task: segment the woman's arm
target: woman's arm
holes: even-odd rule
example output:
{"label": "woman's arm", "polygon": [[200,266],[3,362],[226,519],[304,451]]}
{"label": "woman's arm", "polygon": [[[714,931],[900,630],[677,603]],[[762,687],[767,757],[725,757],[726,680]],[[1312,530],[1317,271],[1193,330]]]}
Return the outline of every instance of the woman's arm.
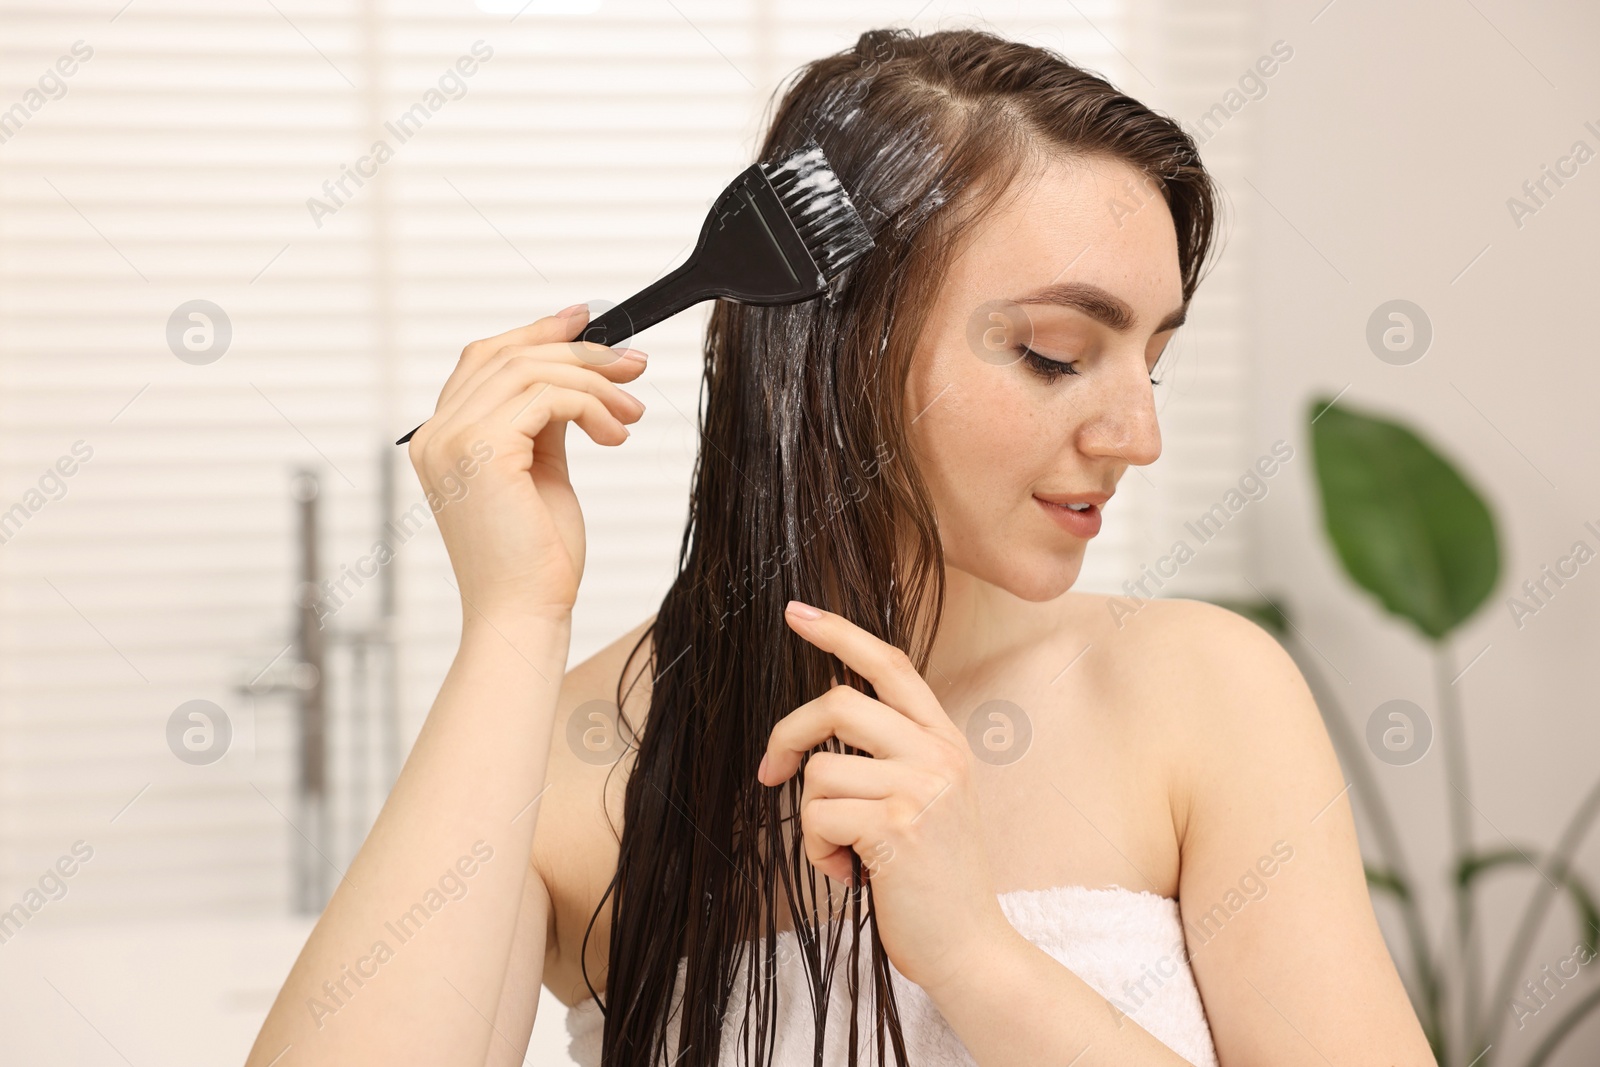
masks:
{"label": "woman's arm", "polygon": [[1189,601],[1171,617],[1182,633],[1215,635],[1203,645],[1210,667],[1195,666],[1211,692],[1208,714],[1186,735],[1192,752],[1181,846],[1180,901],[1196,980],[1208,1011],[1220,1059],[1229,1065],[1377,1063],[1416,1067],[1436,1062],[1376,923],[1355,830],[1349,788],[1309,688],[1288,654],[1267,632],[1242,617],[1212,605]]}
{"label": "woman's arm", "polygon": [[[587,317],[580,306],[466,347],[441,393],[434,415],[411,438],[409,453],[449,553],[463,608],[459,650],[404,767],[375,824],[323,913],[264,1024],[247,1063],[266,1067],[292,1049],[294,1064],[337,1064],[399,1061],[482,1067],[488,1054],[510,953],[529,880],[532,845],[570,643],[571,613],[584,566],[584,528],[566,464],[565,431],[570,421],[600,444],[620,445],[644,407],[615,383],[636,380],[646,363],[600,346],[574,342]],[[522,939],[527,948],[544,938],[550,904],[534,885]]]}
{"label": "woman's arm", "polygon": [[292,1045],[292,1064],[411,1062],[482,1067],[489,1053],[495,1017],[513,941],[533,969],[532,988],[538,989],[549,906],[541,884],[527,894],[530,912],[516,931],[527,883],[539,877],[530,867],[531,843],[540,804],[532,802],[544,785],[551,731],[570,640],[570,623],[469,620],[454,662],[404,767],[373,828],[305,945],[270,1012],[247,1061],[248,1067],[266,1067]]}
{"label": "woman's arm", "polygon": [[[555,721],[544,791],[536,808],[540,814],[532,844],[533,853],[500,997],[486,1067],[519,1067],[524,1061],[544,984],[566,1004],[591,991],[579,959],[589,922],[617,867],[618,845],[616,832],[623,825],[626,774],[613,774],[614,764],[594,761],[592,751],[582,755],[565,739],[569,717],[595,700],[610,703],[622,689],[624,697],[621,713],[633,729],[641,730],[648,715],[648,680],[651,643],[645,633],[655,620],[655,614],[568,672]],[[604,989],[606,926],[603,914],[588,954],[588,978]],[[572,960],[563,959],[563,922],[573,923],[567,947],[575,952]],[[630,753],[618,752],[618,759],[626,760]]]}
{"label": "woman's arm", "polygon": [[924,987],[932,1001],[981,1067],[1034,1067],[1044,1063],[1060,1067],[1185,1067],[1187,1061],[1140,1026],[1128,1024],[1129,1017],[1066,967],[1011,928],[1009,932],[997,931],[984,951],[951,982]]}
{"label": "woman's arm", "polygon": [[509,958],[493,1020],[493,1031],[485,1067],[523,1067],[540,999],[547,949],[554,946],[554,906],[549,889],[535,864],[526,871],[522,900],[509,948]]}

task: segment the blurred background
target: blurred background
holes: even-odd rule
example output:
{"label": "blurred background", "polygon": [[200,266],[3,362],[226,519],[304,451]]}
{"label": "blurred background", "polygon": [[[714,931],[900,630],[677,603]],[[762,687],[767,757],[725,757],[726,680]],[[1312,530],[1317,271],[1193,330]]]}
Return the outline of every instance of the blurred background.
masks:
{"label": "blurred background", "polygon": [[[291,962],[380,805],[452,658],[460,620],[446,556],[397,436],[423,419],[462,346],[577,301],[615,302],[682,261],[711,199],[751,160],[764,105],[793,68],[879,25],[977,26],[1054,48],[1184,123],[1227,192],[1227,244],[1165,363],[1162,459],[1129,473],[1088,556],[1081,589],[1273,602],[1341,745],[1384,929],[1421,1012],[1433,974],[1449,1022],[1499,1023],[1481,1063],[1592,1064],[1600,1047],[1595,968],[1564,963],[1600,926],[1586,883],[1600,865],[1586,834],[1594,811],[1600,518],[1590,321],[1600,270],[1600,78],[1590,55],[1600,24],[1593,4],[1499,0],[1066,0],[970,3],[844,0],[0,0],[0,1062],[100,1065],[240,1063]],[[1423,634],[1336,550],[1311,438],[1327,402],[1401,425],[1461,477],[1494,520],[1492,583],[1442,633]],[[571,649],[576,663],[653,613],[673,574],[695,449],[703,306],[641,334],[652,365],[635,390],[650,408],[625,447],[606,450],[572,434],[572,465],[591,545]],[[527,1062],[566,1064],[565,1009],[546,992]],[[1461,873],[1477,897],[1467,953],[1453,909]],[[1475,953],[1482,978],[1470,1004],[1459,980]],[[1426,511],[1427,494],[1400,491],[1393,512]],[[1479,1047],[1455,1038],[1448,1061],[1465,1066]],[[1161,562],[1181,539],[1195,551],[1180,567]],[[1197,518],[1221,514],[1214,537],[1195,537]],[[1278,448],[1274,475],[1249,477]]]}

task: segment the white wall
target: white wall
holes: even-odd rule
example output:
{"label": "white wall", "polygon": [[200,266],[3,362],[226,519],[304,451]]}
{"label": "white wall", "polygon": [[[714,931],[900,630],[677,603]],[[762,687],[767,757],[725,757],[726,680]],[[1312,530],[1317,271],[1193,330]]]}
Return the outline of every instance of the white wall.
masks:
{"label": "white wall", "polygon": [[[1226,256],[1202,291],[1163,390],[1164,458],[1128,483],[1085,572],[1084,587],[1116,591],[1280,437],[1303,457],[1166,591],[1181,595],[1285,593],[1301,627],[1342,676],[1343,707],[1354,723],[1394,695],[1433,707],[1425,649],[1342,579],[1317,525],[1301,411],[1314,389],[1406,417],[1447,448],[1496,502],[1505,549],[1503,586],[1455,650],[1462,664],[1489,645],[1463,679],[1478,841],[1548,844],[1589,781],[1597,728],[1586,717],[1600,584],[1587,570],[1518,632],[1502,600],[1599,520],[1584,313],[1593,304],[1598,162],[1517,229],[1504,202],[1600,119],[1589,48],[1600,22],[1575,2],[1529,10],[1504,1],[1247,5],[1244,0],[982,3],[624,2],[516,5],[423,0],[245,5],[198,0],[50,4],[0,0],[0,108],[82,37],[97,53],[0,153],[0,507],[11,503],[80,436],[97,454],[0,552],[0,904],[12,901],[79,836],[95,842],[96,859],[0,958],[0,1050],[22,1062],[61,1046],[79,1063],[122,1062],[92,1031],[160,1060],[192,1040],[199,1063],[240,1055],[305,931],[285,911],[290,737],[281,699],[239,703],[239,754],[206,771],[175,762],[161,732],[175,704],[200,695],[224,700],[283,648],[292,585],[288,472],[301,461],[324,466],[331,507],[325,560],[347,562],[371,544],[378,457],[404,458],[382,442],[424,416],[460,344],[578,299],[616,298],[675,263],[721,182],[749,157],[761,103],[783,73],[875,24],[964,25],[974,21],[1059,48],[1193,126],[1280,39],[1294,54],[1203,146],[1233,202]],[[572,447],[592,545],[572,651],[581,659],[652,611],[672,574],[694,448],[697,314],[652,329],[650,410],[626,450]],[[457,620],[441,546],[430,530],[406,547],[401,566],[402,740],[409,744],[447,665]],[[363,195],[317,229],[303,201],[479,36],[497,55]],[[1437,750],[1411,768],[1373,763],[1430,886],[1443,885],[1446,786]],[[162,336],[171,309],[198,296],[226,305],[238,330],[230,356],[208,367],[178,362]],[[1399,296],[1423,305],[1437,330],[1430,354],[1409,368],[1381,364],[1363,341],[1371,309]],[[1485,897],[1489,958],[1497,960],[1533,875],[1504,873]],[[126,998],[101,980],[158,951],[172,964]],[[560,1062],[561,1015],[547,996],[531,1061]],[[1531,967],[1566,954],[1571,918],[1558,906]],[[169,1008],[233,1020],[202,1032],[149,1026]],[[1579,988],[1504,1045],[1526,1048]],[[364,825],[352,808],[333,858],[343,864]],[[1559,1062],[1585,1063],[1600,1042],[1590,1026]],[[1428,905],[1442,931],[1444,894],[1432,888]],[[340,618],[368,619],[370,596]]]}
{"label": "white wall", "polygon": [[[1600,548],[1583,523],[1600,519],[1592,316],[1600,280],[1600,162],[1590,162],[1519,229],[1506,202],[1580,139],[1600,151],[1600,79],[1592,58],[1600,14],[1590,3],[1517,4],[1500,0],[1403,3],[1265,3],[1259,48],[1283,38],[1296,50],[1263,97],[1243,109],[1260,148],[1252,183],[1231,190],[1241,212],[1256,220],[1255,438],[1285,437],[1305,449],[1304,407],[1312,394],[1345,391],[1342,402],[1402,419],[1442,448],[1492,502],[1502,544],[1501,584],[1452,645],[1456,673],[1484,652],[1455,686],[1464,707],[1472,833],[1481,848],[1548,846],[1597,776],[1596,639],[1600,634],[1600,565],[1590,564],[1519,630],[1506,600],[1580,539]],[[1395,697],[1413,700],[1439,722],[1427,644],[1347,582],[1324,536],[1307,469],[1302,469],[1260,508],[1249,577],[1267,590],[1285,592],[1358,733],[1378,704]],[[1437,936],[1447,923],[1447,783],[1439,736],[1417,764],[1398,768],[1370,759],[1413,854]],[[1422,306],[1436,331],[1431,349],[1418,363],[1395,367],[1376,359],[1364,340],[1367,318],[1379,304],[1398,297]],[[1480,915],[1488,931],[1484,957],[1496,965],[1538,875],[1523,870],[1490,876]],[[1504,1002],[1480,1010],[1505,1013],[1508,1026],[1491,1062],[1516,1063],[1595,982],[1584,972],[1519,1032]],[[1571,953],[1577,930],[1571,908],[1558,899],[1519,983]],[[1600,1022],[1590,1021],[1552,1063],[1593,1063],[1600,1044]],[[1580,852],[1587,877],[1600,877],[1593,841]]]}

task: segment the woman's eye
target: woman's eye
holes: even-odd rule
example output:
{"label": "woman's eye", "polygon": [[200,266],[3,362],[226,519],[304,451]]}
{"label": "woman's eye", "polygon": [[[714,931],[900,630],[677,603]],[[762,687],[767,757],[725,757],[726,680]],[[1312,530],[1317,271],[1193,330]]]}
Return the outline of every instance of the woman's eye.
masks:
{"label": "woman's eye", "polygon": [[1050,381],[1065,376],[1078,374],[1072,362],[1065,362],[1048,358],[1043,356],[1024,345],[1017,345],[1016,349],[1028,365],[1037,373]]}
{"label": "woman's eye", "polygon": [[[1053,381],[1065,376],[1077,376],[1081,374],[1075,368],[1076,361],[1063,361],[1051,359],[1036,352],[1024,345],[1018,344],[1015,349],[1035,372],[1045,379]],[[1160,385],[1162,380],[1155,378],[1151,373],[1149,380],[1152,386]]]}

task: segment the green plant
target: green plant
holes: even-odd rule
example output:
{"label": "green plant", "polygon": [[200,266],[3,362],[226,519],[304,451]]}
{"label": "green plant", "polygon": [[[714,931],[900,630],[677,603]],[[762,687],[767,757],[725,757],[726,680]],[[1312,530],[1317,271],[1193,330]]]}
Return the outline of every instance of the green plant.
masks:
{"label": "green plant", "polygon": [[[1436,1058],[1449,1067],[1489,1064],[1529,954],[1553,895],[1563,889],[1577,907],[1584,945],[1593,954],[1600,939],[1600,910],[1570,861],[1600,809],[1600,782],[1592,787],[1548,852],[1530,844],[1479,851],[1473,841],[1466,747],[1449,638],[1490,596],[1499,574],[1499,550],[1494,519],[1486,502],[1450,462],[1404,425],[1317,397],[1306,412],[1324,528],[1347,575],[1389,612],[1411,623],[1432,645],[1440,740],[1450,792],[1447,797],[1451,833],[1454,958],[1459,959],[1461,1010],[1452,1026],[1447,1009],[1455,980],[1432,945],[1414,888],[1417,884],[1362,744],[1289,616],[1277,602],[1221,602],[1273,631],[1295,659],[1316,696],[1357,798],[1368,818],[1379,862],[1366,864],[1369,887],[1394,899],[1405,929],[1408,987]],[[1488,999],[1484,997],[1480,937],[1475,915],[1475,892],[1484,877],[1514,866],[1529,867],[1541,876],[1529,897]],[[1600,1005],[1600,989],[1571,1004],[1524,1061],[1524,1067],[1541,1067],[1584,1017]]]}

